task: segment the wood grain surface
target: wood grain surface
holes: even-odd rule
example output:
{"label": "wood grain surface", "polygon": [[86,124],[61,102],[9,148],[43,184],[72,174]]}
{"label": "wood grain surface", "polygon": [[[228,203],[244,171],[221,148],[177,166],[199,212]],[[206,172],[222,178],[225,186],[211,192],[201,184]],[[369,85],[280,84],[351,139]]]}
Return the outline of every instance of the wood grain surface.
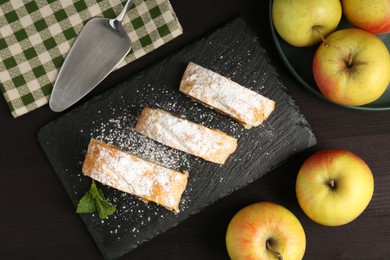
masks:
{"label": "wood grain surface", "polygon": [[[317,145],[309,150],[298,154],[260,179],[220,200],[173,228],[163,233],[124,256],[120,259],[228,259],[224,239],[227,226],[230,220],[239,209],[251,203],[261,201],[271,201],[283,205],[292,211],[301,221],[307,236],[305,259],[389,259],[390,221],[390,111],[376,112],[357,111],[339,107],[312,95],[303,88],[292,76],[282,62],[273,43],[269,27],[268,1],[248,0],[243,1],[223,0],[206,1],[170,0],[184,28],[184,34],[175,40],[131,64],[113,73],[81,102],[84,102],[122,82],[166,57],[238,15],[244,17],[261,39],[283,82],[310,124],[317,138]],[[36,136],[39,129],[45,124],[62,115],[52,112],[47,105],[15,120],[11,115],[4,99],[0,97],[0,133],[2,146],[0,150],[0,201],[2,206],[0,213],[0,259],[103,259],[101,254],[81,219],[74,211],[74,207],[39,144]],[[311,221],[300,209],[295,196],[295,179],[300,166],[305,159],[314,152],[326,148],[341,148],[350,150],[364,159],[372,169],[375,180],[375,189],[373,199],[361,216],[351,223],[340,227],[325,227]]]}

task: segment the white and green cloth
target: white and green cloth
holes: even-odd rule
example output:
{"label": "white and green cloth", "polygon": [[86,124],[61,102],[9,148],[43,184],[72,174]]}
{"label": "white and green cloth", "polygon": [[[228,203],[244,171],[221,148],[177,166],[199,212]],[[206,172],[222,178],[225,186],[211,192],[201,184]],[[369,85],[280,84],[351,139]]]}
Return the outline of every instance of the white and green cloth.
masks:
{"label": "white and green cloth", "polygon": [[[60,67],[75,38],[88,20],[92,17],[98,16],[102,17],[113,18],[121,11],[125,2],[120,0],[37,0],[33,1],[11,0],[0,0],[0,87],[13,116],[17,117],[44,105],[48,103],[52,88]],[[134,0],[134,4],[127,13],[123,24],[132,42],[132,50],[126,58],[117,68],[121,67],[157,48],[167,42],[182,34],[182,28],[169,1],[165,0]]]}

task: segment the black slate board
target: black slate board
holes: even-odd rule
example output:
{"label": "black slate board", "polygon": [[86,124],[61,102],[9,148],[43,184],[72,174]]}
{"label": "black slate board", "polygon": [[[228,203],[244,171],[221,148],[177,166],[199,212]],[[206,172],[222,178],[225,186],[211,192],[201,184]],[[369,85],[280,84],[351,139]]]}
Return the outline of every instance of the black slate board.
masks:
{"label": "black slate board", "polygon": [[[114,215],[105,220],[100,220],[96,214],[80,215],[105,258],[110,259],[117,258],[146,241],[174,226],[219,199],[257,179],[277,166],[293,154],[312,146],[317,142],[307,122],[282,84],[265,51],[259,43],[256,36],[247,26],[241,18],[236,18],[229,23],[126,81],[122,84],[106,92],[42,127],[37,135],[41,145],[66,191],[75,206],[91,183],[90,179],[82,175],[81,168],[90,138],[94,137],[106,141],[143,156],[148,156],[171,167],[183,170],[189,170],[190,174],[188,187],[182,196],[181,213],[175,214],[153,203],[145,204],[133,196],[102,185],[106,197],[117,206],[118,210]],[[179,83],[188,61],[194,61],[276,101],[276,109],[265,123],[259,127],[247,130],[228,118],[212,110],[192,102],[178,91]],[[135,133],[133,128],[141,111],[144,106],[159,107],[188,119],[207,126],[220,129],[239,139],[237,150],[223,166],[217,165],[166,147]]]}

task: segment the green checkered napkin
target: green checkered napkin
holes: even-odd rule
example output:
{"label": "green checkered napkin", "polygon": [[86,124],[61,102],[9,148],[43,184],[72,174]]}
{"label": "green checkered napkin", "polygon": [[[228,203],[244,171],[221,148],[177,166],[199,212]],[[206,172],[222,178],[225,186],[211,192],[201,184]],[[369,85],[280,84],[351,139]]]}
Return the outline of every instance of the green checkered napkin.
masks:
{"label": "green checkered napkin", "polygon": [[[17,117],[44,105],[48,103],[53,84],[66,55],[70,48],[73,41],[87,21],[92,17],[98,16],[109,18],[115,18],[123,8],[125,1],[117,0],[37,0],[33,1],[11,0],[0,0],[0,88],[9,106],[13,116]],[[155,49],[183,33],[182,28],[168,0],[134,0],[134,4],[128,12],[123,24],[132,42],[132,51],[117,68],[121,67]]]}

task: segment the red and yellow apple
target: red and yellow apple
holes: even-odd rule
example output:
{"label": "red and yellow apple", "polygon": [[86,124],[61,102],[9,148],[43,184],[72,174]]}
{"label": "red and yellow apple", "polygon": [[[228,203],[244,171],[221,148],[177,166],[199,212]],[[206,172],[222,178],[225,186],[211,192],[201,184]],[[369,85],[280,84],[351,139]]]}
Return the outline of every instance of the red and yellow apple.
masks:
{"label": "red and yellow apple", "polygon": [[272,6],[272,18],[274,26],[279,35],[288,43],[297,47],[310,46],[319,42],[336,29],[341,19],[342,13],[341,4],[339,0],[302,0],[298,1],[284,0],[274,0]]}
{"label": "red and yellow apple", "polygon": [[390,0],[341,0],[344,15],[349,22],[354,26],[362,29],[374,34],[382,34],[390,32]]}
{"label": "red and yellow apple", "polygon": [[389,52],[385,44],[376,36],[363,30],[355,28],[349,28],[347,29],[339,30],[329,35],[319,47],[314,55],[312,67],[315,81],[319,89],[324,96],[335,103],[352,106],[358,106],[367,104],[372,102],[379,98],[386,90],[390,81],[390,57]]}
{"label": "red and yellow apple", "polygon": [[323,225],[330,226],[337,226],[349,223],[358,217],[365,209],[371,200],[374,189],[374,179],[371,171],[368,165],[359,157],[353,153],[342,149],[328,149],[319,151],[311,156],[304,162],[299,171],[296,182],[296,195],[300,206],[307,216],[314,221]]}
{"label": "red and yellow apple", "polygon": [[249,260],[261,260],[290,259],[302,259],[306,246],[306,239],[304,230],[299,221],[289,210],[284,207],[274,203],[268,202],[258,202],[245,207],[236,213],[228,225],[226,236],[226,243],[228,254],[232,260],[238,260],[242,259]]}

